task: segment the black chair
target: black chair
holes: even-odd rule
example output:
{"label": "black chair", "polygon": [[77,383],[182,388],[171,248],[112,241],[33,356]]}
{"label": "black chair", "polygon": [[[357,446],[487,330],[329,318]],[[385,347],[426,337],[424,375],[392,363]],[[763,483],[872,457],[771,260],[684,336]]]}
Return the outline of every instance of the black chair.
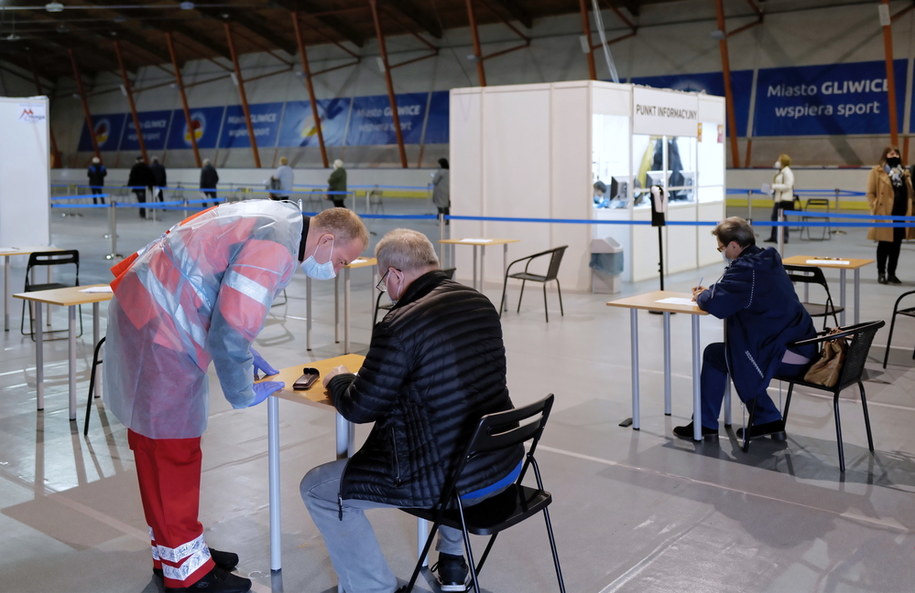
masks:
{"label": "black chair", "polygon": [[86,413],[84,425],[84,436],[88,435],[89,422],[91,413],[95,389],[95,382],[97,366],[103,363],[101,357],[101,349],[105,342],[106,338],[102,337],[96,345],[94,351],[90,374],[90,380],[88,392],[88,397]]}
{"label": "black chair", "polygon": [[[37,252],[31,253],[26,267],[24,292],[31,292],[77,286],[79,285],[79,250],[62,250],[60,251]],[[74,265],[72,281],[53,281],[42,283],[32,283],[33,270],[37,268],[44,268],[49,271],[54,267]],[[24,328],[26,304],[23,300],[20,330],[23,335],[31,336],[33,340],[35,331],[33,311],[32,307],[42,305],[29,302],[28,306],[30,327],[28,332]],[[45,337],[49,334],[67,334],[67,329],[44,331]],[[83,331],[82,313],[80,305],[79,309],[80,331],[80,337]]]}
{"label": "black chair", "polygon": [[[801,302],[811,317],[823,317],[823,330],[827,325],[827,317],[832,316],[835,326],[839,326],[838,313],[844,312],[844,307],[834,305],[824,273],[820,268],[785,264],[784,268],[793,283],[804,285],[805,295]],[[807,301],[810,286],[819,286],[825,295],[823,302],[813,301]]]}
{"label": "black chair", "polygon": [[[543,487],[540,470],[534,455],[552,407],[554,396],[550,394],[542,400],[526,406],[483,416],[478,423],[472,437],[443,489],[439,503],[430,509],[402,509],[407,513],[432,522],[432,526],[405,592],[412,590],[439,527],[446,526],[462,531],[474,593],[480,593],[478,576],[498,534],[536,514],[543,513],[560,591],[565,592],[559,559],[548,509],[553,497]],[[509,451],[523,443],[529,443],[523,466],[517,480],[505,490],[475,505],[464,508],[457,482],[468,462],[479,454],[500,451]],[[470,540],[470,534],[490,537],[479,563],[475,563]],[[529,466],[533,469],[536,481],[536,488],[521,484]]]}
{"label": "black chair", "polygon": [[[824,213],[828,216],[831,207],[829,199],[823,198],[809,198],[806,203],[804,210],[811,213],[817,211]],[[811,227],[807,226],[803,226],[802,233],[806,230],[807,240],[826,240],[831,238],[831,227],[827,225],[822,227],[823,231],[821,235],[818,239],[813,239],[810,232]],[[808,215],[802,216],[802,222],[807,222],[813,220],[818,220],[828,222],[828,218],[822,216]]]}
{"label": "black chair", "polygon": [[[909,317],[915,317],[915,306],[911,306],[906,308],[900,308],[900,305],[904,298],[915,294],[915,291],[909,291],[900,295],[897,299],[894,305],[893,311],[883,364],[884,370],[887,366],[894,329],[897,314]],[[915,359],[915,351],[914,349],[912,358]]]}
{"label": "black chair", "polygon": [[[379,310],[389,310],[394,306],[391,302],[382,305],[381,301],[386,292],[379,291],[375,304],[373,318],[373,324],[377,322],[377,315]],[[446,274],[448,278],[453,278],[456,268],[452,267],[441,270]]]}
{"label": "black chair", "polygon": [[[873,454],[874,448],[864,387],[862,378],[871,345],[877,331],[885,325],[884,320],[861,323],[843,328],[836,335],[823,332],[817,337],[796,342],[792,345],[821,344],[831,340],[845,338],[849,340],[844,362],[835,386],[830,387],[805,381],[802,377],[786,377],[776,376],[775,379],[789,383],[783,414],[786,425],[792,396],[795,385],[833,393],[833,401],[840,471],[845,472],[845,462],[839,405],[839,396],[842,391],[854,384],[858,384],[869,449]],[[752,423],[752,412],[747,427],[744,431],[743,449],[747,452],[749,445],[749,434]]]}
{"label": "black chair", "polygon": [[[568,246],[564,245],[518,259],[510,263],[506,270],[503,285],[503,291],[499,310],[500,316],[505,308],[507,284],[509,278],[523,280],[517,309],[519,313],[524,288],[527,281],[538,282],[542,283],[546,322],[548,323],[548,312],[546,288],[546,283],[552,281],[556,282],[559,299],[561,315],[564,315],[560,284],[558,278],[559,269],[564,253]],[[549,256],[549,263],[545,274],[537,274],[529,271],[531,263],[536,259]],[[522,272],[511,273],[512,267],[520,263],[526,263]]]}

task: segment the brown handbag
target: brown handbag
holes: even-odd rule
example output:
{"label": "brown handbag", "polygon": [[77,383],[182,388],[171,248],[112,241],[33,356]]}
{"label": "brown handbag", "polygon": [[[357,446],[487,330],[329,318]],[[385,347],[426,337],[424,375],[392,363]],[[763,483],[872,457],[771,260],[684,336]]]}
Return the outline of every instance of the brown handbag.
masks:
{"label": "brown handbag", "polygon": [[[847,347],[846,338],[824,341],[819,359],[808,369],[803,378],[807,382],[822,385],[826,387],[834,387],[838,381],[845,358]],[[836,328],[829,333],[833,334],[840,332],[842,328]]]}

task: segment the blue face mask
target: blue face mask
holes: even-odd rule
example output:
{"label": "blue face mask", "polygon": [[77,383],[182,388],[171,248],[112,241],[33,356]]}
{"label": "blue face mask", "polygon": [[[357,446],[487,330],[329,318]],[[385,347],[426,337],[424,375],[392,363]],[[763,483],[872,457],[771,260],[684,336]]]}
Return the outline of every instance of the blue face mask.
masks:
{"label": "blue face mask", "polygon": [[[330,249],[326,263],[318,263],[313,254],[304,260],[301,264],[302,271],[310,278],[318,280],[327,280],[335,278],[336,274],[332,260],[334,240],[331,240]],[[316,247],[315,253],[318,251]]]}

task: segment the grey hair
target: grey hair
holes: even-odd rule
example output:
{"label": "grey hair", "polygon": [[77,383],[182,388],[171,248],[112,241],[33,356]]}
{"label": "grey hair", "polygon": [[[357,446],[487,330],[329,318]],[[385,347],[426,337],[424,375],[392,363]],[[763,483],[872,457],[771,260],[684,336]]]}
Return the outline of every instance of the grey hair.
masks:
{"label": "grey hair", "polygon": [[386,269],[390,267],[404,271],[410,271],[431,266],[438,268],[439,262],[433,244],[424,234],[411,229],[399,228],[386,233],[378,243],[375,250],[375,255],[378,260],[379,269]]}
{"label": "grey hair", "polygon": [[746,247],[755,245],[755,234],[751,226],[746,220],[739,217],[729,217],[718,224],[712,232],[724,246],[733,241],[737,242],[741,247]]}

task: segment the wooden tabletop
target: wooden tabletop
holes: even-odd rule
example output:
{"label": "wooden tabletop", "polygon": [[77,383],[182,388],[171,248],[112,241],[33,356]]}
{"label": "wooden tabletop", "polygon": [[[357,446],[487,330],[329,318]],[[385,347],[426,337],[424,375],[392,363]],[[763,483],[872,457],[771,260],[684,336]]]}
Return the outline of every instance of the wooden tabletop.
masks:
{"label": "wooden tabletop", "polygon": [[[607,302],[606,305],[633,309],[641,309],[666,312],[702,315],[709,314],[702,310],[693,302],[691,293],[658,290],[615,300]],[[681,301],[689,301],[689,305],[685,302],[661,302],[669,299],[677,299]]]}
{"label": "wooden tabletop", "polygon": [[502,245],[511,243],[520,242],[520,239],[492,238],[464,238],[460,239],[440,239],[438,243],[447,244],[483,245],[481,246],[494,245]]}
{"label": "wooden tabletop", "polygon": [[62,306],[71,306],[112,300],[113,295],[110,291],[104,292],[82,292],[88,288],[108,287],[108,284],[95,284],[36,291],[16,293],[11,296],[21,299]]}
{"label": "wooden tabletop", "polygon": [[[361,367],[365,357],[357,354],[348,354],[340,356],[311,362],[305,362],[299,365],[282,369],[279,374],[263,378],[262,381],[282,381],[286,384],[286,388],[271,395],[298,403],[320,407],[333,407],[327,396],[327,392],[323,385],[323,379],[326,373],[337,366],[343,365],[352,372],[357,372]],[[306,366],[319,369],[320,377],[309,390],[295,391],[292,387],[293,383],[302,375],[302,371]]]}
{"label": "wooden tabletop", "polygon": [[783,259],[782,264],[824,268],[849,269],[857,269],[874,262],[876,260],[870,259],[842,258],[802,255],[795,255]]}
{"label": "wooden tabletop", "polygon": [[373,257],[368,258],[364,257],[358,257],[344,267],[351,269],[356,269],[365,267],[374,266],[377,264],[377,259]]}
{"label": "wooden tabletop", "polygon": [[39,252],[51,252],[62,251],[63,249],[57,247],[47,246],[2,246],[0,249],[0,257],[12,255],[24,255]]}

